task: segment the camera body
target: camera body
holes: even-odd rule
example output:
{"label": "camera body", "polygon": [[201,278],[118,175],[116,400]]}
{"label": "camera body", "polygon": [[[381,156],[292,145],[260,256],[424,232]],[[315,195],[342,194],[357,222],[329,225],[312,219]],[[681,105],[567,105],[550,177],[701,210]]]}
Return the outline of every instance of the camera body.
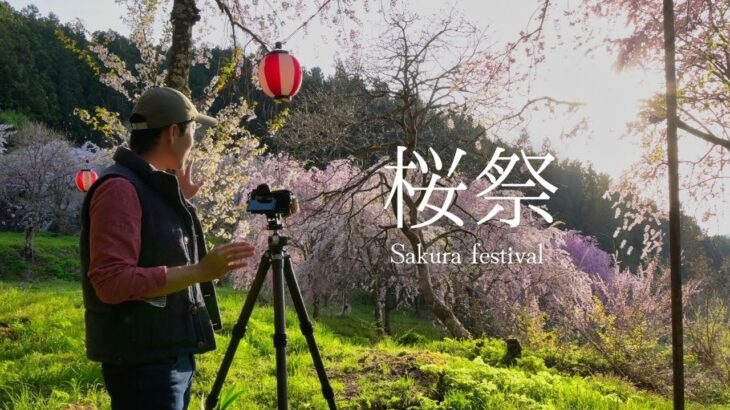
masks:
{"label": "camera body", "polygon": [[249,198],[247,204],[247,212],[255,214],[265,214],[270,217],[277,216],[287,217],[299,211],[299,205],[296,197],[290,190],[279,190],[271,191],[268,184],[261,184],[249,193]]}

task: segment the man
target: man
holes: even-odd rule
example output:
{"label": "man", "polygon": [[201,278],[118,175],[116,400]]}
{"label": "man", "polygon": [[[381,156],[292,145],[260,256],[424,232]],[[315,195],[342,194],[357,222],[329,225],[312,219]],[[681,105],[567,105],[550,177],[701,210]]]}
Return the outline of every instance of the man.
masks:
{"label": "man", "polygon": [[197,193],[202,183],[192,181],[192,162],[188,160],[196,124],[216,125],[215,119],[198,113],[188,98],[172,88],[160,87],[147,90],[135,104],[130,120],[132,128],[128,149],[120,147],[114,155],[115,164],[104,170],[86,195],[82,210],[81,261],[86,330],[86,350],[88,358],[102,363],[102,373],[114,410],[123,409],[187,409],[190,398],[190,389],[195,367],[194,354],[215,350],[214,323],[219,321],[214,291],[210,283],[230,271],[248,265],[244,259],[253,255],[254,247],[244,241],[216,247],[207,254],[202,228],[195,209],[187,200]]}

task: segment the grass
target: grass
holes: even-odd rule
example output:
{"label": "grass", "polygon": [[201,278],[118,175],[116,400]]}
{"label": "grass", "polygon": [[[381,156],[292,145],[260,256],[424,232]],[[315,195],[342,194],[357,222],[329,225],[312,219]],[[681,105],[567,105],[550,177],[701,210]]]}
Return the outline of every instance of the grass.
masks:
{"label": "grass", "polygon": [[[671,409],[668,399],[636,388],[621,380],[605,376],[581,376],[562,373],[553,367],[548,367],[540,356],[528,352],[512,366],[501,363],[506,347],[501,340],[485,339],[458,341],[443,337],[429,322],[418,318],[408,309],[394,311],[391,320],[395,336],[378,339],[375,333],[371,306],[365,298],[354,300],[351,314],[339,316],[335,308],[324,309],[321,318],[315,322],[315,335],[340,409]],[[0,409],[108,409],[110,401],[104,389],[99,364],[86,360],[84,351],[83,302],[79,281],[54,279],[31,283],[14,280],[0,280]],[[272,306],[259,303],[254,310],[245,337],[239,347],[224,387],[224,395],[238,395],[229,409],[275,409],[276,389]],[[304,338],[300,333],[295,312],[287,311],[289,399],[291,409],[322,409],[326,407]],[[217,350],[198,356],[190,409],[199,409],[211,387],[245,297],[244,293],[223,286],[219,291],[219,301],[225,327],[216,337]],[[71,238],[43,238],[45,251],[52,253],[54,240],[59,245],[58,254],[40,259],[49,273],[53,266],[72,266],[71,262],[58,261],[76,252],[65,248],[75,242]],[[8,253],[6,234],[0,234],[0,248],[3,255]],[[710,408],[691,404],[688,408]]]}
{"label": "grass", "polygon": [[[346,318],[330,316],[315,324],[315,335],[341,409],[579,409],[659,409],[672,407],[666,399],[635,389],[627,383],[611,378],[569,376],[547,367],[540,357],[526,356],[513,366],[504,366],[499,362],[505,348],[502,341],[493,339],[458,341],[424,335],[423,341],[412,345],[402,345],[389,338],[373,343],[364,343],[368,336],[359,335],[354,329],[365,329],[363,335],[368,335],[364,304],[353,311],[354,326],[345,326]],[[98,364],[88,361],[84,355],[83,304],[79,284],[65,280],[28,284],[0,282],[0,322],[9,325],[0,336],[0,409],[34,409],[105,408],[109,406]],[[244,340],[239,347],[224,389],[241,394],[231,408],[240,409],[274,408],[276,386],[273,343],[273,307],[260,305],[255,308]],[[295,313],[287,311],[289,394],[293,409],[326,409],[304,338],[300,334]],[[198,409],[211,386],[230,337],[231,326],[237,319],[245,295],[228,288],[221,288],[219,294],[225,328],[217,337],[218,350],[198,356],[191,409]],[[401,312],[392,319],[397,328],[414,330],[413,318],[399,319],[406,315]]]}
{"label": "grass", "polygon": [[0,278],[7,280],[29,279],[34,280],[52,278],[56,278],[64,280],[78,280],[80,270],[79,255],[79,237],[74,237],[40,233],[35,235],[34,242],[36,253],[35,260],[31,263],[20,256],[24,245],[24,233],[8,232],[0,232]]}

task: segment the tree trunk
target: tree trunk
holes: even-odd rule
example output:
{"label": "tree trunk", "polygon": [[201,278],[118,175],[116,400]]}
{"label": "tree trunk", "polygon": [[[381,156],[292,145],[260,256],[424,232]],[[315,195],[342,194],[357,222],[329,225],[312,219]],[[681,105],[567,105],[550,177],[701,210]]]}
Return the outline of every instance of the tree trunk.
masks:
{"label": "tree trunk", "polygon": [[675,410],[684,410],[685,404],[683,321],[681,258],[681,231],[679,191],[677,126],[677,89],[675,61],[675,29],[674,0],[663,0],[663,16],[666,94],[665,95],[667,119],[667,154],[669,185],[669,246],[671,298],[673,370],[673,401]]}
{"label": "tree trunk", "polygon": [[342,309],[340,315],[342,316],[347,315],[351,313],[351,307],[349,303],[348,304],[347,296],[345,295],[343,295],[342,304]]}
{"label": "tree trunk", "polygon": [[[449,307],[434,291],[430,271],[428,264],[416,264],[417,274],[417,278],[419,293],[423,296],[425,304],[427,305],[436,317],[447,329],[451,335],[457,338],[471,338],[469,331],[463,325]],[[409,241],[411,246],[412,252],[416,253],[418,248],[420,241],[416,234],[407,226],[401,229]]]}
{"label": "tree trunk", "polygon": [[26,224],[25,235],[25,243],[23,251],[23,254],[26,260],[33,261],[34,257],[35,251],[33,244],[34,234],[34,227],[32,219]]}
{"label": "tree trunk", "polygon": [[[451,335],[457,338],[470,338],[471,334],[463,325],[451,309],[438,295],[434,290],[430,270],[428,264],[416,263],[416,277],[418,289],[420,294],[423,298],[425,304],[439,321],[443,324]],[[411,229],[409,225],[405,224],[399,229],[407,239],[414,254],[418,254],[418,245],[420,244],[425,252],[426,248],[417,234]],[[404,130],[407,137],[407,149],[404,155],[404,163],[409,163],[413,156],[414,147],[418,138],[418,130]],[[417,212],[415,203],[410,201],[408,197],[404,197],[405,203],[401,205],[408,205],[403,214],[408,216],[415,225]],[[393,195],[391,199],[391,204],[394,215],[398,218],[397,211],[399,205],[396,200],[397,196]],[[405,179],[405,171],[403,176]]]}
{"label": "tree trunk", "polygon": [[473,284],[477,283],[477,278],[471,278],[470,283],[467,287],[467,292],[469,296],[469,317],[471,320],[470,328],[476,335],[481,336],[485,334],[484,327],[482,320],[481,307],[479,293]]}
{"label": "tree trunk", "polygon": [[390,335],[392,335],[392,330],[390,324],[390,313],[395,307],[397,305],[395,291],[393,286],[387,287],[385,302],[383,320],[385,332]]}
{"label": "tree trunk", "polygon": [[415,297],[414,302],[414,313],[416,317],[422,318],[421,306],[422,304],[422,297],[420,294]]}
{"label": "tree trunk", "polygon": [[192,59],[192,39],[193,27],[196,22],[200,20],[200,11],[197,7],[194,0],[175,0],[171,14],[171,21],[173,29],[172,43],[170,50],[170,67],[164,84],[169,87],[174,88],[189,96],[191,95],[188,83],[190,67]]}
{"label": "tree trunk", "polygon": [[382,286],[381,286],[379,281],[374,288],[373,296],[375,303],[375,313],[376,332],[378,336],[382,336],[386,334],[386,328],[384,319],[385,313],[385,306]]}
{"label": "tree trunk", "polygon": [[313,306],[312,317],[315,319],[319,318],[320,312],[320,297],[318,292],[314,290],[313,295]]}
{"label": "tree trunk", "polygon": [[424,264],[417,265],[418,283],[418,287],[419,291],[423,296],[426,304],[437,318],[444,324],[451,335],[457,338],[470,338],[471,336],[468,330],[462,324],[449,307],[438,296],[434,291],[428,266]]}

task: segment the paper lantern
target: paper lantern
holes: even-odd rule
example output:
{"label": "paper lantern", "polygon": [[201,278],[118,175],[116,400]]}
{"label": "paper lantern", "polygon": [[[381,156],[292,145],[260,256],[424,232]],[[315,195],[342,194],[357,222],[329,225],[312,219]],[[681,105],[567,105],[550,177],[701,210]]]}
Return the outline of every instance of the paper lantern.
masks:
{"label": "paper lantern", "polygon": [[[82,192],[87,192],[93,184],[98,178],[98,174],[89,168],[86,168],[79,171],[76,175],[75,181],[78,189]],[[88,167],[88,160],[87,165]]]}
{"label": "paper lantern", "polygon": [[301,66],[298,60],[286,51],[281,49],[281,43],[277,41],[275,49],[264,57],[259,64],[258,78],[263,91],[277,103],[282,103],[289,102],[292,97],[297,94],[301,86],[302,80],[302,73]]}

